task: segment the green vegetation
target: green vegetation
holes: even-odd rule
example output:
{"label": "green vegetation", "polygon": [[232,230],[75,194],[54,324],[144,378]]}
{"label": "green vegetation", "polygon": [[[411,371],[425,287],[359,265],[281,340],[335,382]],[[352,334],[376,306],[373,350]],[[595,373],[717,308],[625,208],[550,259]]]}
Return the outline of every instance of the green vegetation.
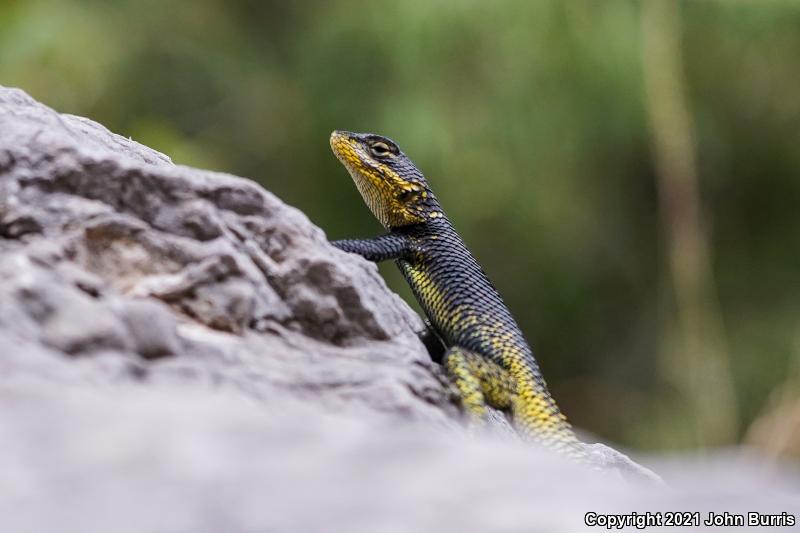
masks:
{"label": "green vegetation", "polygon": [[[327,146],[330,130],[374,131],[394,138],[424,171],[460,232],[504,296],[532,343],[556,397],[574,424],[624,444],[648,448],[692,447],[737,441],[770,405],[770,394],[789,379],[800,355],[800,19],[800,2],[778,0],[666,2],[552,0],[367,2],[362,0],[285,2],[248,0],[195,2],[140,0],[0,0],[0,85],[17,86],[60,111],[84,115],[171,156],[176,162],[249,176],[305,212],[333,238],[371,236],[381,231]],[[395,291],[411,296],[392,265],[382,268]]]}

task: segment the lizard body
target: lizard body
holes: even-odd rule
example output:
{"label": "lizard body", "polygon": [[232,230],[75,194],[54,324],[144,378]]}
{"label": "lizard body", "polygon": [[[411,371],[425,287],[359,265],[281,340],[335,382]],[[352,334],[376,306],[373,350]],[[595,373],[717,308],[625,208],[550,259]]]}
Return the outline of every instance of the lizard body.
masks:
{"label": "lizard body", "polygon": [[348,170],[368,207],[389,232],[373,239],[341,240],[332,243],[344,251],[355,253],[373,261],[395,260],[436,332],[446,346],[443,362],[460,395],[465,410],[474,424],[482,425],[487,417],[487,404],[509,413],[516,430],[526,438],[576,457],[583,457],[582,446],[549,392],[530,347],[513,317],[497,291],[449,221],[423,175],[393,141],[378,135],[334,131],[330,140],[333,152]]}

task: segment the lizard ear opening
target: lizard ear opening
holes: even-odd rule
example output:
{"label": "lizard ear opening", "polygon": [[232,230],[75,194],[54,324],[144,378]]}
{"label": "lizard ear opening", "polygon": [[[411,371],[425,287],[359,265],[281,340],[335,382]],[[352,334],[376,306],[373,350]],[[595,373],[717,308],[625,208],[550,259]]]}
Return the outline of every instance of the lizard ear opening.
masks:
{"label": "lizard ear opening", "polygon": [[413,199],[418,195],[418,191],[412,190],[402,190],[396,197],[399,201],[404,202],[408,202]]}

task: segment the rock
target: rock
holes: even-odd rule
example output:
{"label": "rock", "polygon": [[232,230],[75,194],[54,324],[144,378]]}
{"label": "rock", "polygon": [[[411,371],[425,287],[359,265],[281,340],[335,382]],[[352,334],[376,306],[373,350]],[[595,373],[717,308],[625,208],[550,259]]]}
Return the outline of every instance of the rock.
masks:
{"label": "rock", "polygon": [[[259,397],[315,394],[314,404],[336,410],[368,409],[383,413],[404,412],[408,417],[453,426],[456,408],[414,330],[422,328],[419,318],[387,289],[374,266],[330,246],[323,233],[302,214],[248,180],[173,165],[166,156],[110,132],[90,120],[56,113],[17,90],[3,88],[0,92],[0,251],[1,342],[31,342],[61,361],[65,355],[97,359],[110,353],[131,367],[141,368],[127,378],[137,382],[161,379],[158,373],[193,368],[181,376],[204,387],[213,374],[216,389],[237,388]],[[100,381],[107,367],[87,361],[83,363]],[[26,355],[13,350],[3,350],[6,366]],[[20,364],[27,372],[52,376],[52,370]],[[116,370],[105,378],[118,383]]]}
{"label": "rock", "polygon": [[0,531],[120,532],[167,531],[579,531],[586,512],[660,510],[790,510],[790,492],[800,487],[796,472],[765,469],[754,459],[725,460],[723,476],[714,464],[663,466],[668,478],[680,491],[652,482],[655,475],[603,444],[588,447],[603,471],[588,470],[507,436],[466,435],[448,385],[415,333],[423,328],[420,319],[385,286],[374,265],[334,249],[307,217],[247,179],[173,165],[169,158],[83,118],[58,114],[16,89],[0,89],[0,345]]}

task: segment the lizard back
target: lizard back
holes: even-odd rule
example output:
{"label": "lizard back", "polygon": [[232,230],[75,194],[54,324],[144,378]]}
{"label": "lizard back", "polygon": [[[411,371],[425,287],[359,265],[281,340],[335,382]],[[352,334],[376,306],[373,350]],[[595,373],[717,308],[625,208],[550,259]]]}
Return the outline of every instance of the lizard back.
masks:
{"label": "lizard back", "polygon": [[418,250],[411,258],[395,260],[428,318],[447,346],[460,346],[489,359],[511,374],[519,396],[524,399],[514,409],[517,428],[536,440],[570,443],[577,441],[569,425],[550,394],[533,353],[520,328],[500,295],[445,215],[422,224],[408,226],[397,230],[411,238]]}

